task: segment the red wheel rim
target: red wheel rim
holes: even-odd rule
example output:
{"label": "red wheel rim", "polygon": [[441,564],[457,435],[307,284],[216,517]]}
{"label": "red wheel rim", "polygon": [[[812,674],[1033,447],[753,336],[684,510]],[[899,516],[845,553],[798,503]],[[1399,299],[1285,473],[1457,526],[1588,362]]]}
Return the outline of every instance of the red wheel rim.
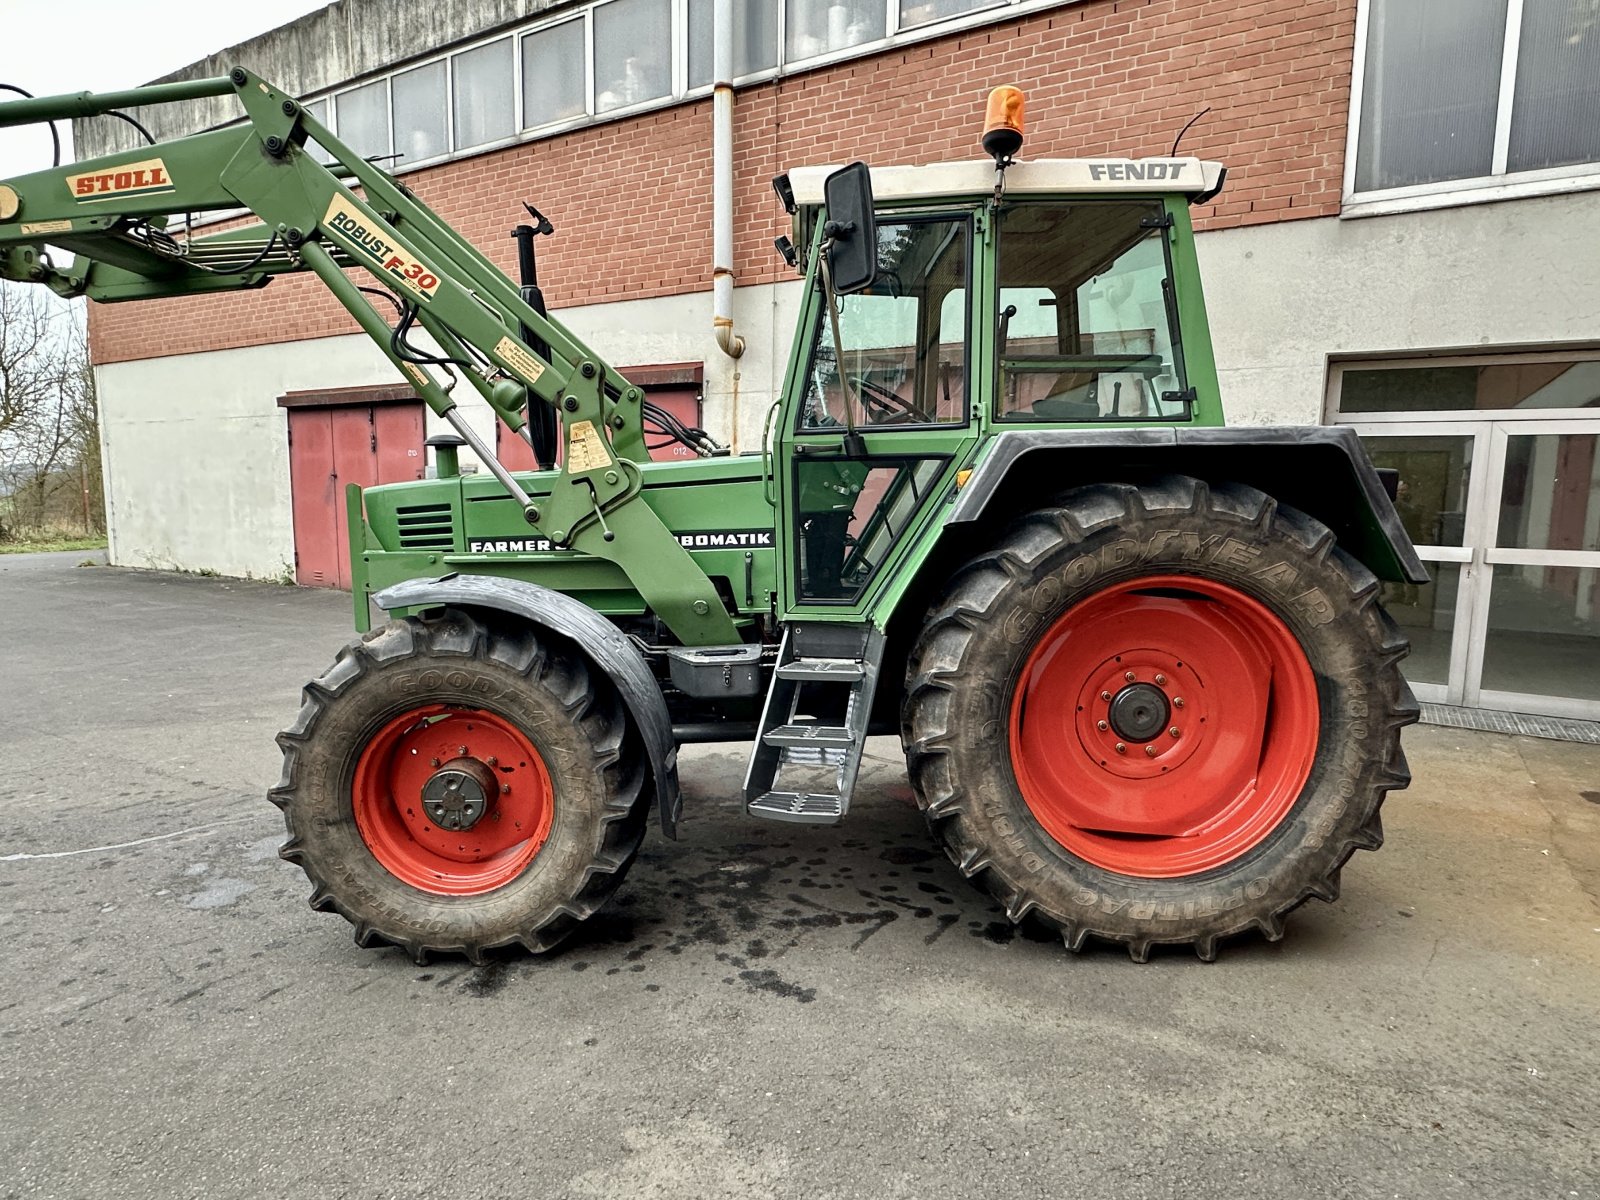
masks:
{"label": "red wheel rim", "polygon": [[[357,828],[368,849],[388,872],[414,887],[438,895],[471,895],[489,891],[513,880],[531,863],[548,837],[554,814],[553,788],[545,764],[529,739],[509,721],[489,711],[436,704],[413,709],[387,723],[363,749],[352,780],[352,804]],[[437,772],[460,767],[489,782],[483,813],[469,829],[442,829],[423,808],[423,789]]]}
{"label": "red wheel rim", "polygon": [[1230,586],[1194,576],[1165,575],[1140,578],[1104,589],[1069,609],[1046,631],[1025,662],[1011,705],[1009,743],[1015,778],[1038,823],[1065,849],[1103,869],[1137,877],[1178,877],[1223,866],[1260,844],[1292,809],[1309,776],[1319,738],[1320,710],[1313,672],[1293,633],[1268,607]]}

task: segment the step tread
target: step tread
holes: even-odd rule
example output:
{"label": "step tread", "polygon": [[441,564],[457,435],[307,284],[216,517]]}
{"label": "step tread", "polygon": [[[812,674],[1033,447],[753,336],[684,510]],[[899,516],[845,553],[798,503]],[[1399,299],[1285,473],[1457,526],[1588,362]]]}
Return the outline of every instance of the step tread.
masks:
{"label": "step tread", "polygon": [[777,667],[778,678],[794,680],[825,680],[843,682],[857,682],[865,676],[861,661],[846,659],[797,659]]}
{"label": "step tread", "polygon": [[814,723],[792,723],[769,729],[762,737],[769,745],[785,747],[809,747],[833,749],[847,749],[855,744],[855,738],[845,726]]}
{"label": "step tread", "polygon": [[769,791],[748,802],[747,812],[753,816],[799,823],[834,824],[842,818],[844,811],[843,798],[837,794],[808,792],[804,793]]}

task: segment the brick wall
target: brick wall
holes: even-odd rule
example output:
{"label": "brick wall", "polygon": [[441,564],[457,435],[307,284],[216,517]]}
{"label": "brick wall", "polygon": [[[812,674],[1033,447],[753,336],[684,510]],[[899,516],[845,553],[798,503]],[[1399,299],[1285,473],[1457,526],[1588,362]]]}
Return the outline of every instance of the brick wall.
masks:
{"label": "brick wall", "polygon": [[[1018,83],[1028,96],[1028,158],[1166,154],[1178,129],[1204,106],[1213,110],[1186,135],[1182,152],[1223,161],[1230,169],[1228,190],[1196,217],[1206,229],[1337,214],[1342,183],[1356,0],[1087,0],[1079,5],[750,88],[735,99],[735,267],[741,286],[790,277],[770,244],[788,225],[770,191],[769,177],[790,166],[864,159],[879,166],[981,157],[977,143],[985,95],[996,83]],[[552,307],[706,291],[711,283],[710,100],[700,101],[440,166],[405,177],[418,195],[510,273],[516,262],[509,231],[526,197],[552,218],[558,233],[538,242],[541,281]],[[281,277],[261,291],[120,305],[91,305],[90,327],[95,360],[101,363],[344,334],[356,327],[312,276]]]}

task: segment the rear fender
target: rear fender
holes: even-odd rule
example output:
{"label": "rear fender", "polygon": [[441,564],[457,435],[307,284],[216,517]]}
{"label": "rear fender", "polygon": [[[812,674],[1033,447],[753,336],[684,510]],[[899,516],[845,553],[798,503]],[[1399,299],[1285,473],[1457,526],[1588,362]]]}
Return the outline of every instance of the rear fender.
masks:
{"label": "rear fender", "polygon": [[1003,521],[1046,502],[1065,487],[1101,482],[1134,482],[1159,474],[1186,474],[1212,483],[1235,482],[1251,486],[1323,523],[1333,531],[1340,546],[1383,580],[1424,584],[1430,579],[1378,474],[1353,430],[1345,427],[1287,426],[1257,427],[1102,430],[1010,430],[1000,433],[957,497],[941,540],[954,536],[969,544],[975,523]]}
{"label": "rear fender", "polygon": [[642,740],[658,803],[663,834],[674,839],[682,802],[677,770],[677,752],[670,716],[659,686],[642,656],[616,626],[586,605],[562,593],[528,582],[470,575],[448,575],[438,579],[414,579],[390,586],[372,597],[384,611],[442,606],[493,611],[513,615],[566,640],[615,686]]}

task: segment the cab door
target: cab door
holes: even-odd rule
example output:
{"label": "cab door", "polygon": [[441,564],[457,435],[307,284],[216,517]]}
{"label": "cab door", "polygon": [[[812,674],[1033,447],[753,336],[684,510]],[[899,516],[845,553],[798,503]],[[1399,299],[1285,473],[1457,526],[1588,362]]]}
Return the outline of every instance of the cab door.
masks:
{"label": "cab door", "polygon": [[938,509],[976,435],[973,297],[979,292],[974,272],[974,210],[878,216],[878,278],[867,290],[838,298],[838,350],[821,287],[812,287],[802,316],[800,352],[790,376],[776,458],[783,609],[788,615],[810,619],[858,619],[869,611]]}

